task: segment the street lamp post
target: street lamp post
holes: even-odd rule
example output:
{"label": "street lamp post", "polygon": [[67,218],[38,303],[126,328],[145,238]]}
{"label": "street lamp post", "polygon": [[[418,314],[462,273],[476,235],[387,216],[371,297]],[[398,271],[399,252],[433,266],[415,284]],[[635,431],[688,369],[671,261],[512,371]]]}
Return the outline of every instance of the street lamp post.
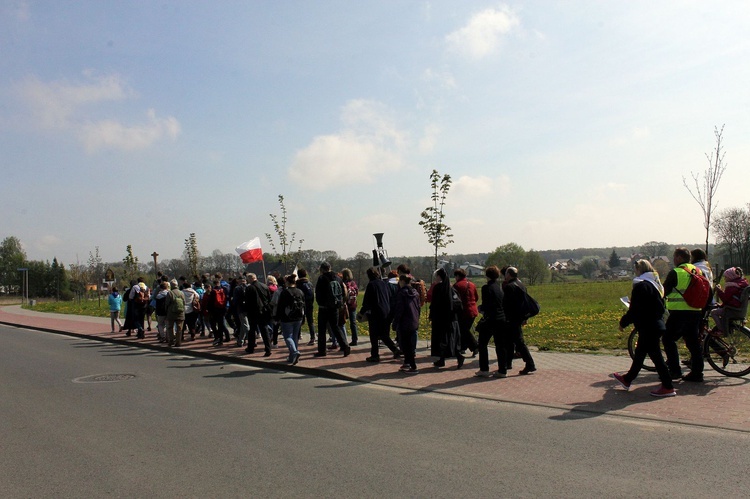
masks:
{"label": "street lamp post", "polygon": [[28,302],[28,268],[17,268],[17,272],[18,271],[22,273],[22,306]]}
{"label": "street lamp post", "polygon": [[157,274],[158,272],[158,264],[157,259],[159,255],[155,250],[150,256],[152,256],[154,261],[154,273]]}

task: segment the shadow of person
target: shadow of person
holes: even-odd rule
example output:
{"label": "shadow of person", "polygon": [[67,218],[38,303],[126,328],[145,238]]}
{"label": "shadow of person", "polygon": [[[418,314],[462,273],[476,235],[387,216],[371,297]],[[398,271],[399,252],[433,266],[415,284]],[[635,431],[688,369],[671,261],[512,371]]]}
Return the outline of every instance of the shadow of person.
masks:
{"label": "shadow of person", "polygon": [[661,398],[651,396],[650,393],[655,387],[652,385],[631,386],[630,392],[611,385],[615,381],[600,381],[590,385],[596,387],[603,387],[607,388],[604,392],[601,399],[592,401],[591,400],[574,403],[568,411],[559,415],[551,416],[549,420],[564,421],[577,420],[598,417],[613,412],[620,411],[631,405],[652,402],[658,402]]}

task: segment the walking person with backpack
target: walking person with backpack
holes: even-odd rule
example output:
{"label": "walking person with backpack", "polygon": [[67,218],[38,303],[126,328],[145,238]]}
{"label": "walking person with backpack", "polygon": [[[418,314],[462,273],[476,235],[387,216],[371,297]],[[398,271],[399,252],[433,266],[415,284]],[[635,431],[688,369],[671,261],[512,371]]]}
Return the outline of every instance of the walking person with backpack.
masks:
{"label": "walking person with backpack", "polygon": [[185,306],[184,295],[179,289],[177,280],[173,279],[170,282],[170,290],[166,297],[165,302],[167,315],[166,324],[168,346],[180,347],[182,340],[182,333],[185,317]]}
{"label": "walking person with backpack", "polygon": [[289,350],[288,362],[292,365],[296,365],[300,359],[299,344],[299,340],[302,321],[304,316],[305,302],[303,292],[295,286],[296,280],[296,276],[292,274],[284,278],[286,285],[279,293],[276,311],[275,318],[280,324],[281,332],[284,340]]}
{"label": "walking person with backpack", "polygon": [[[673,254],[673,261],[675,266],[667,275],[663,284],[669,316],[666,323],[666,333],[663,337],[663,344],[667,359],[667,363],[672,379],[681,379],[692,382],[703,382],[703,376],[704,364],[700,338],[700,324],[703,316],[702,309],[708,299],[708,295],[703,296],[701,304],[695,301],[694,295],[705,279],[705,288],[708,289],[707,279],[703,276],[700,270],[690,263],[691,253],[686,247],[676,248]],[[691,370],[687,375],[682,376],[678,350],[676,340],[683,338],[691,356]],[[699,283],[694,283],[692,279],[697,279]]]}
{"label": "walking person with backpack", "polygon": [[357,299],[359,290],[356,282],[353,277],[353,272],[348,268],[344,268],[342,271],[342,279],[347,289],[347,301],[346,305],[348,310],[348,316],[349,320],[351,341],[349,343],[350,346],[356,346],[358,342],[358,325],[356,319]]}
{"label": "walking person with backpack", "polygon": [[522,375],[527,375],[537,370],[535,364],[523,337],[523,326],[528,316],[525,311],[528,296],[524,286],[518,278],[518,270],[514,267],[507,267],[502,285],[503,291],[503,307],[506,319],[506,370],[511,369],[515,352],[518,352],[525,363],[525,367],[518,373]]}
{"label": "walking person with backpack", "polygon": [[220,284],[220,281],[214,280],[213,285],[209,285],[205,295],[206,309],[214,336],[213,346],[223,346],[224,339],[229,339],[229,333],[226,327],[225,319],[227,299],[224,290]]}
{"label": "walking person with backpack", "polygon": [[318,350],[313,356],[318,357],[327,356],[326,347],[326,331],[330,330],[334,338],[341,347],[345,357],[351,354],[351,349],[342,333],[339,323],[340,310],[345,307],[344,296],[344,282],[331,269],[331,265],[327,262],[322,262],[320,266],[320,274],[315,287],[315,296],[318,306]]}
{"label": "walking person with backpack", "polygon": [[315,300],[314,295],[314,290],[313,285],[309,282],[307,270],[303,269],[298,269],[298,278],[296,282],[296,287],[302,291],[305,297],[305,316],[303,320],[303,324],[306,322],[308,326],[310,337],[308,344],[308,346],[315,345],[315,328],[313,314]]}

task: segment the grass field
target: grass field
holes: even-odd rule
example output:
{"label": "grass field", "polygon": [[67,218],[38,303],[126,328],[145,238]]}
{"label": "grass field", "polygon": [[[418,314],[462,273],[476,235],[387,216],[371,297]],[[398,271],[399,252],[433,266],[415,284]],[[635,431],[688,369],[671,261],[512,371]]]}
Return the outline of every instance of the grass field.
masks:
{"label": "grass field", "polygon": [[[539,315],[531,319],[524,330],[527,343],[542,350],[570,352],[599,352],[603,353],[622,352],[626,349],[627,333],[620,333],[617,327],[618,321],[625,310],[618,298],[630,294],[631,280],[606,282],[584,282],[549,284],[529,287],[528,292],[541,304],[541,311]],[[34,309],[40,311],[105,317],[109,316],[106,298],[102,298],[101,303],[96,300],[87,300],[67,302],[47,302],[37,303]],[[429,338],[430,327],[427,306],[424,307],[420,323],[420,338]],[[367,334],[367,323],[359,323],[360,328]],[[476,284],[480,288],[484,281],[477,280]],[[359,297],[361,303],[362,292]]]}

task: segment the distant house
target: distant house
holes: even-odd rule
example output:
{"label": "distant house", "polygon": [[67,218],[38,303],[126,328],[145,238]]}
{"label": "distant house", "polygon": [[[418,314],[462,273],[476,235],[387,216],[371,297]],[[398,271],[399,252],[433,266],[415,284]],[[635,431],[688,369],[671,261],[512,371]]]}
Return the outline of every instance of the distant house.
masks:
{"label": "distant house", "polygon": [[466,271],[468,277],[480,276],[484,275],[484,267],[475,264],[471,264],[466,262],[458,267]]}

